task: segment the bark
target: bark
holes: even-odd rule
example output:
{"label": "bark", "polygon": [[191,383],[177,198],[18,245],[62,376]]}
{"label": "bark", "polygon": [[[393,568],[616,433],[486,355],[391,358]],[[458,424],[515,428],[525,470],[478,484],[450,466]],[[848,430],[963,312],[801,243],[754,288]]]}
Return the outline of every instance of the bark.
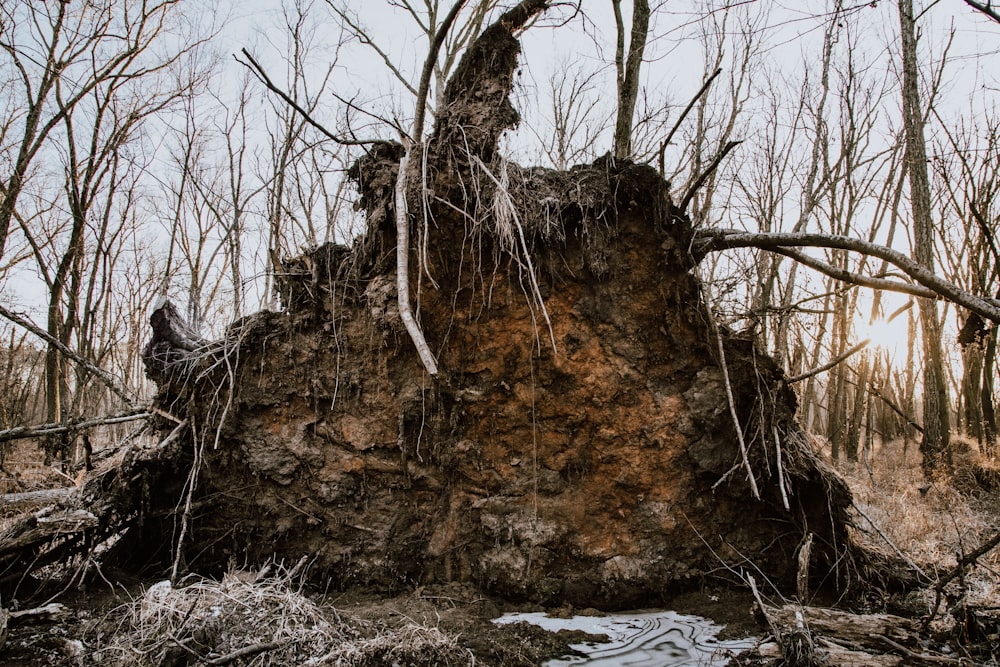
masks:
{"label": "bark", "polygon": [[[927,154],[924,137],[924,118],[919,94],[915,18],[912,0],[899,0],[903,81],[902,85],[907,171],[910,187],[913,222],[913,260],[930,272],[934,271],[934,233],[927,168]],[[918,299],[923,347],[923,414],[924,431],[921,446],[925,474],[931,474],[950,461],[949,449],[950,427],[949,401],[942,350],[942,335],[937,306],[933,301]]]}
{"label": "bark", "polygon": [[860,447],[862,443],[864,422],[864,416],[866,412],[866,406],[869,400],[868,393],[870,356],[866,353],[860,357],[857,370],[857,379],[854,384],[853,393],[854,398],[845,447],[847,458],[851,461],[857,461]]}
{"label": "bark", "polygon": [[963,375],[961,381],[961,409],[959,413],[962,418],[962,431],[968,436],[975,439],[982,446],[984,442],[984,424],[981,398],[983,389],[981,385],[983,378],[983,346],[977,343],[969,346],[964,346],[962,351],[963,369]]}
{"label": "bark", "polygon": [[855,614],[834,609],[793,605],[778,607],[758,603],[757,612],[763,616],[775,637],[775,641],[765,642],[752,651],[750,657],[761,657],[766,665],[824,665],[828,667],[892,667],[906,665],[922,667],[966,664],[965,660],[933,653],[920,648],[922,640],[919,624],[914,620],[889,614]]}
{"label": "bark", "polygon": [[848,369],[839,363],[852,350],[864,349],[860,343],[849,350],[844,350],[849,342],[850,325],[847,317],[850,310],[847,306],[847,297],[842,290],[837,290],[833,303],[833,348],[838,354],[832,361],[838,362],[833,368],[827,388],[828,418],[827,425],[827,437],[830,443],[832,460],[838,460],[846,443],[848,419],[848,388],[847,379]]}
{"label": "bark", "polygon": [[632,155],[632,133],[635,108],[639,86],[639,77],[643,55],[647,40],[650,15],[649,0],[634,0],[631,31],[627,56],[625,54],[625,29],[621,13],[620,0],[612,0],[617,30],[616,65],[617,75],[617,95],[618,103],[614,139],[614,155],[616,159],[630,159]]}
{"label": "bark", "polygon": [[987,335],[982,374],[980,400],[983,424],[984,451],[990,459],[996,458],[996,452],[997,424],[993,393],[994,370],[997,353],[997,327],[993,326]]}
{"label": "bark", "polygon": [[809,247],[843,249],[883,259],[901,270],[918,284],[931,290],[939,296],[964,307],[994,322],[1000,322],[1000,300],[973,294],[934,274],[932,270],[902,253],[886,247],[860,239],[842,235],[815,233],[759,233],[722,229],[698,229],[691,247],[694,260],[699,261],[708,253],[732,248],[753,247],[781,252],[788,248]]}
{"label": "bark", "polygon": [[[163,494],[179,493],[164,476],[175,474],[175,466],[183,463],[178,436],[187,426],[186,422],[179,425],[156,445],[148,448],[129,447],[88,475],[82,487],[57,491],[58,501],[38,511],[10,522],[0,534],[0,571],[6,573],[3,580],[18,582],[28,573],[56,562],[65,562],[75,554],[87,552],[112,537],[128,530],[164,532],[158,540],[162,548],[169,537],[172,511],[158,517],[144,515],[144,509],[150,497],[156,498]],[[149,552],[125,554],[140,561],[149,557]],[[129,550],[127,544],[118,548]],[[121,557],[122,562],[127,562],[127,557]]]}
{"label": "bark", "polygon": [[77,491],[75,487],[47,489],[27,492],[4,494],[0,496],[0,504],[5,512],[22,507],[50,505],[67,499]]}

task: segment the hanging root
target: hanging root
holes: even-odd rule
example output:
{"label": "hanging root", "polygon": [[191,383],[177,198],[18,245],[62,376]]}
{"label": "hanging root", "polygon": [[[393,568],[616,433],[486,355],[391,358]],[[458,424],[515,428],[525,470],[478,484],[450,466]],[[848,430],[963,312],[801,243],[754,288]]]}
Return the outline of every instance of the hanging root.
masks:
{"label": "hanging root", "polygon": [[557,346],[551,321],[537,281],[535,268],[533,264],[522,225],[520,221],[516,206],[509,192],[509,177],[505,162],[501,162],[499,179],[477,156],[471,156],[474,162],[493,183],[495,187],[492,203],[492,211],[494,222],[494,231],[502,249],[511,255],[528,275],[534,301],[542,313],[547,326],[553,351],[557,351]]}

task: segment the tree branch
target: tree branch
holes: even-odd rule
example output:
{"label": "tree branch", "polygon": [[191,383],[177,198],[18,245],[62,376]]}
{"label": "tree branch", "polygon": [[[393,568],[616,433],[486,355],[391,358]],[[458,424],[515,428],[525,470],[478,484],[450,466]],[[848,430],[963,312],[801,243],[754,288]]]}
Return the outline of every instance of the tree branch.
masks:
{"label": "tree branch", "polygon": [[435,34],[422,70],[417,96],[417,104],[414,119],[412,140],[418,143],[422,142],[422,137],[428,92],[431,79],[440,49],[459,12],[467,0],[458,0],[443,21],[439,29]]}
{"label": "tree branch", "polygon": [[827,363],[823,365],[787,379],[787,384],[792,384],[819,374],[824,372],[834,367],[854,354],[868,346],[872,339],[865,339]]}
{"label": "tree branch", "polygon": [[975,0],[963,0],[967,5],[982,13],[996,22],[1000,24],[1000,14],[988,4],[984,4],[980,2],[976,2]]}
{"label": "tree branch", "polygon": [[699,99],[705,94],[715,79],[722,73],[723,69],[719,67],[706,80],[701,87],[682,112],[664,140],[661,144],[658,157],[659,169],[661,177],[665,174],[664,156],[666,147],[670,144],[674,135]]}
{"label": "tree branch", "polygon": [[981,557],[1000,544],[1000,530],[988,540],[983,543],[972,552],[962,557],[954,568],[947,574],[939,580],[935,588],[940,593],[948,583],[962,573],[966,567],[976,562]]}
{"label": "tree branch", "polygon": [[143,408],[129,411],[115,415],[68,423],[50,423],[31,426],[21,426],[0,431],[0,443],[20,439],[45,436],[91,428],[98,426],[130,422],[151,417],[154,414]]}
{"label": "tree branch", "polygon": [[692,246],[692,254],[698,262],[709,252],[742,247],[753,247],[775,252],[788,247],[819,247],[848,250],[876,257],[894,265],[919,284],[931,290],[939,296],[953,302],[994,322],[1000,323],[1000,303],[996,300],[974,295],[939,277],[901,252],[877,244],[847,236],[810,233],[782,233],[746,232],[722,229],[701,229],[696,231]]}
{"label": "tree branch", "polygon": [[888,407],[900,417],[905,420],[907,425],[910,426],[919,432],[923,434],[923,426],[914,421],[912,417],[907,414],[894,402],[882,394],[881,390],[869,381],[869,390],[872,395],[879,399]]}
{"label": "tree branch", "polygon": [[742,143],[742,141],[729,141],[722,149],[704,171],[695,181],[684,196],[679,207],[681,211],[685,211],[696,193],[718,167],[721,162],[729,152]]}
{"label": "tree branch", "polygon": [[937,292],[925,287],[883,278],[867,276],[842,269],[797,250],[779,247],[767,250],[790,258],[806,266],[838,280],[858,286],[906,294],[919,297],[935,299],[941,298]]}
{"label": "tree branch", "polygon": [[242,48],[241,52],[249,62],[245,62],[234,56],[236,61],[248,68],[267,88],[276,94],[304,118],[312,126],[337,144],[345,146],[369,145],[377,142],[377,140],[348,139],[334,134],[313,118],[309,112],[302,107],[284,91],[276,86],[271,80],[263,68],[250,54],[246,48]]}
{"label": "tree branch", "polygon": [[112,392],[130,406],[134,405],[135,397],[130,391],[120,386],[115,378],[109,373],[75,352],[50,334],[33,323],[25,316],[15,313],[0,304],[0,315],[12,322],[26,329],[57,349],[63,354],[81,366],[92,372]]}

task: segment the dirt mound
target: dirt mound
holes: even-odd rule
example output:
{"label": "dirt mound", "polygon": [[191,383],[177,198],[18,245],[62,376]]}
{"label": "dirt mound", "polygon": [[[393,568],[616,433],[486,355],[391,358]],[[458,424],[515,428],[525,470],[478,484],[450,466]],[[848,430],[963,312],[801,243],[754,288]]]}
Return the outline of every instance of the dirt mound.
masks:
{"label": "dirt mound", "polygon": [[[389,143],[376,146],[352,170],[370,229],[351,249],[327,244],[287,263],[279,285],[286,309],[236,322],[223,342],[193,350],[178,349],[162,332],[149,344],[147,362],[160,387],[159,406],[187,422],[186,465],[167,481],[126,543],[132,554],[166,553],[180,542],[187,566],[209,572],[235,557],[256,561],[312,555],[312,569],[339,587],[370,585],[391,589],[426,582],[472,581],[507,597],[619,608],[654,601],[697,577],[747,568],[789,587],[795,579],[795,552],[808,533],[814,533],[813,574],[829,583],[844,580],[848,489],[818,460],[794,420],[795,398],[778,367],[749,340],[713,327],[692,269],[690,221],[671,202],[668,186],[652,168],[606,159],[565,172],[517,167],[498,156],[497,139],[517,119],[507,100],[518,48],[510,23],[499,22],[465,56],[490,67],[459,67],[427,154],[422,187],[410,195],[413,276],[417,315],[442,372],[430,377],[420,364],[397,309],[393,191],[402,149]],[[188,508],[182,521],[173,511],[180,496]]]}

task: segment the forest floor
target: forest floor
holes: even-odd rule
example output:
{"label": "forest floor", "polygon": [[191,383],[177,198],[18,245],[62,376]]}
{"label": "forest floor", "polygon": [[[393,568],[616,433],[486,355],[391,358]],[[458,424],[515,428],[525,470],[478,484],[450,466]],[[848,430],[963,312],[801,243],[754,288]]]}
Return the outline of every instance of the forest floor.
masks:
{"label": "forest floor", "polygon": [[[841,461],[834,465],[849,483],[858,515],[854,534],[861,542],[881,551],[900,551],[934,577],[952,570],[962,558],[1000,530],[1000,462],[988,460],[980,454],[976,442],[952,436],[953,468],[951,474],[928,485],[921,472],[918,443],[898,440],[877,447],[871,455],[857,462]],[[994,549],[978,559],[978,564],[962,578],[961,591],[969,605],[1000,606],[1000,549]],[[928,614],[933,601],[924,592],[909,601]]]}
{"label": "forest floor", "polygon": [[[0,665],[185,665],[202,664],[479,665],[505,667],[538,665],[547,659],[572,653],[569,645],[595,639],[579,632],[550,633],[526,623],[499,626],[491,621],[507,611],[539,611],[535,606],[514,604],[489,597],[467,584],[447,584],[424,587],[390,596],[366,591],[330,592],[305,584],[306,568],[284,564],[259,573],[242,570],[235,564],[220,580],[187,577],[172,587],[168,582],[142,581],[126,574],[102,570],[92,559],[48,571],[49,580],[24,581],[16,599],[5,599],[2,606],[12,611],[57,602],[65,606],[39,622],[12,624],[5,644],[0,649]],[[851,485],[857,507],[879,527],[875,529],[859,516],[856,538],[881,551],[900,551],[933,576],[951,570],[959,559],[1000,528],[1000,488],[990,486],[992,466],[984,465],[973,446],[959,440],[952,478],[924,487],[916,444],[895,442],[880,447],[864,461],[835,464]],[[664,601],[664,608],[707,618],[727,627],[724,637],[767,634],[751,616],[751,593],[708,587]],[[994,549],[950,590],[932,629],[944,648],[947,638],[959,635],[960,620],[945,612],[961,593],[970,605],[1000,607],[1000,555]],[[0,493],[70,485],[73,480],[35,461],[31,451],[22,447],[7,462],[7,470],[18,469],[17,480],[8,475],[0,481]],[[916,618],[928,616],[936,604],[933,590],[920,590],[901,597],[875,592],[853,611],[890,612]],[[565,607],[543,610],[554,616],[599,615],[600,610]]]}

